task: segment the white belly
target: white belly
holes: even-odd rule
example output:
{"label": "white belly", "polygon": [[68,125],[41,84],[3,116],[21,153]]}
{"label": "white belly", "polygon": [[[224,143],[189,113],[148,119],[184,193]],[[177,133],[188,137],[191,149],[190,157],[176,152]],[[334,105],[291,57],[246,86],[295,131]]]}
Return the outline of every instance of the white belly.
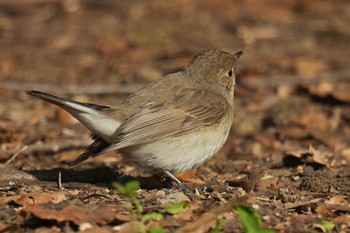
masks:
{"label": "white belly", "polygon": [[221,148],[227,139],[231,126],[231,122],[224,123],[220,123],[214,130],[213,126],[201,128],[201,129],[176,137],[168,137],[149,143],[125,148],[125,158],[136,164],[139,167],[146,172],[150,172],[152,173],[167,170],[173,173],[177,173],[192,169],[197,167],[210,158]]}

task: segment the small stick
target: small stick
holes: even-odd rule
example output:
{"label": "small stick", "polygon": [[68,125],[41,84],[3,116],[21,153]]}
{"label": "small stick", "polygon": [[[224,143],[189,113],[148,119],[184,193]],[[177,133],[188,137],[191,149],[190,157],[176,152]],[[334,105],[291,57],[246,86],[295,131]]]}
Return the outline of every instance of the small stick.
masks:
{"label": "small stick", "polygon": [[58,176],[58,188],[61,190],[63,190],[62,182],[61,175],[61,171],[59,171]]}
{"label": "small stick", "polygon": [[17,156],[28,148],[28,145],[26,145],[24,146],[10,158],[5,164],[5,166],[6,166],[12,162]]}

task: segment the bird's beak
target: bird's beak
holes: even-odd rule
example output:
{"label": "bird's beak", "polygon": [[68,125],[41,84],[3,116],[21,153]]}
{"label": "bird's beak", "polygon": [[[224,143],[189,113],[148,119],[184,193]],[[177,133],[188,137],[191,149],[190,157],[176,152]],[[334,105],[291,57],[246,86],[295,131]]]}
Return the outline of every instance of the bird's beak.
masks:
{"label": "bird's beak", "polygon": [[233,55],[235,59],[235,61],[238,61],[241,56],[242,56],[243,52],[241,51],[238,52],[234,54]]}

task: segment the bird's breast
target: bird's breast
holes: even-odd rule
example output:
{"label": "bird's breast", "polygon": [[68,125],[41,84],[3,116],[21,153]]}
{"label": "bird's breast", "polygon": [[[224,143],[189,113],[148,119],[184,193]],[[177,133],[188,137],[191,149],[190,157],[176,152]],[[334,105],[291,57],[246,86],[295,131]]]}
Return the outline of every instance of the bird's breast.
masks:
{"label": "bird's breast", "polygon": [[153,171],[167,170],[173,173],[177,173],[192,169],[199,166],[214,155],[223,145],[226,141],[232,124],[232,114],[226,114],[217,124],[209,125],[188,133],[177,136],[171,136],[152,142],[126,148],[125,147],[126,158],[145,170],[155,170]]}

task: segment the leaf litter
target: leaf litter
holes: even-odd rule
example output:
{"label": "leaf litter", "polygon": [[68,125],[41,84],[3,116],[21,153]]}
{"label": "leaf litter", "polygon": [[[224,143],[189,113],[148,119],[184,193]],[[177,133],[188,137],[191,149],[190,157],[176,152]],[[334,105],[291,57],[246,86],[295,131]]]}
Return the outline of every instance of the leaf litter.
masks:
{"label": "leaf litter", "polygon": [[[253,224],[259,229],[273,229],[278,232],[348,232],[350,228],[350,112],[348,54],[349,29],[348,24],[349,1],[319,1],[316,5],[312,2],[291,0],[277,3],[273,1],[209,1],[204,4],[198,1],[163,2],[159,0],[151,2],[137,1],[130,3],[105,1],[99,2],[67,1],[55,4],[49,1],[34,1],[24,4],[16,1],[0,3],[1,52],[0,66],[0,232],[54,232],[67,231],[102,232],[162,231],[167,232],[242,232],[246,228],[235,207],[244,205],[248,213],[257,214]],[[27,89],[39,89],[82,101],[116,105],[139,87],[168,73],[182,69],[198,51],[214,47],[229,51],[244,49],[244,56],[237,69],[235,101],[235,121],[227,142],[220,152],[199,169],[179,176],[191,189],[187,192],[181,192],[156,179],[143,179],[133,176],[133,168],[122,163],[120,154],[110,153],[88,161],[71,170],[67,164],[83,151],[90,139],[89,133],[66,113],[56,108],[28,97],[23,92]],[[110,184],[115,181],[123,183],[136,178],[141,182],[141,189],[134,193],[143,210],[139,219],[135,219],[126,206],[126,198]],[[187,204],[170,214],[167,209],[180,203]]]}

